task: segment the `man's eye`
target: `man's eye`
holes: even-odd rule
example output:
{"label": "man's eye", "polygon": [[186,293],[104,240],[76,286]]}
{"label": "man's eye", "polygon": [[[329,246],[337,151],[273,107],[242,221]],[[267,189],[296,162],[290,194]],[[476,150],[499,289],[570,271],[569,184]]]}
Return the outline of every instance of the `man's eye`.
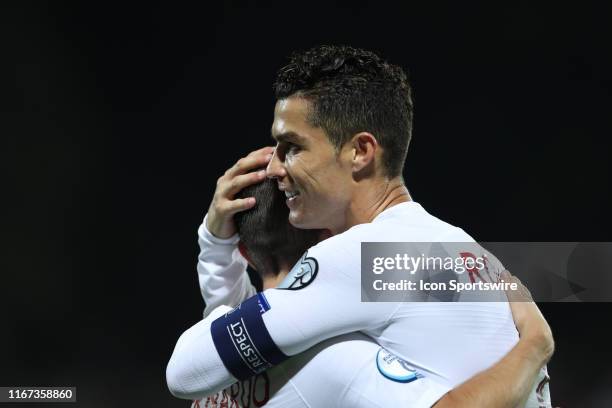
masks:
{"label": "man's eye", "polygon": [[288,143],[287,147],[287,151],[290,152],[294,153],[300,150],[300,146],[297,145],[292,143]]}

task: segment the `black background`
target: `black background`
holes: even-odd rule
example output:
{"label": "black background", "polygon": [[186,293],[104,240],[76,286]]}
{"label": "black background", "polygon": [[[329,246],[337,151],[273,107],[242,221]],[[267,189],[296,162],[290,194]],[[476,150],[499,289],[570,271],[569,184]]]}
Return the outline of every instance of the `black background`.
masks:
{"label": "black background", "polygon": [[[610,241],[610,123],[612,80],[609,14],[600,6],[493,2],[486,6],[396,3],[343,1],[337,4],[280,2],[264,5],[253,2],[130,5],[126,3],[3,3],[0,15],[0,70],[2,202],[0,385],[77,385],[80,407],[130,406],[185,407],[187,403],[174,399],[165,387],[165,366],[179,334],[201,317],[202,306],[195,269],[197,251],[196,230],[212,197],[215,179],[244,154],[271,142],[269,135],[274,101],[270,85],[288,53],[322,43],[345,44],[371,49],[409,70],[414,88],[415,126],[404,178],[415,199],[433,214],[464,229],[480,241]],[[549,365],[553,402],[564,407],[612,405],[609,335],[611,304],[541,304],[556,336],[557,353]]]}

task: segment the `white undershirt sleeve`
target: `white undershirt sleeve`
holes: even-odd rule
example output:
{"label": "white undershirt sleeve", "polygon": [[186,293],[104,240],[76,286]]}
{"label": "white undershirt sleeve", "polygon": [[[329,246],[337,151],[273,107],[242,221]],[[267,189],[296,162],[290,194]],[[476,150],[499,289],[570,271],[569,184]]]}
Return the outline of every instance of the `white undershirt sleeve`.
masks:
{"label": "white undershirt sleeve", "polygon": [[200,251],[198,258],[197,270],[201,293],[206,304],[204,316],[208,315],[211,311],[221,305],[234,307],[257,292],[251,283],[247,271],[247,261],[240,253],[237,245],[239,238],[237,234],[227,239],[220,239],[211,234],[206,227],[207,215],[198,230],[198,240]]}
{"label": "white undershirt sleeve", "polygon": [[178,340],[166,370],[167,385],[171,393],[177,398],[194,400],[202,398],[231,385],[237,381],[227,370],[215,349],[210,332],[210,326],[213,320],[233,309],[226,306],[220,306],[210,312],[207,317],[183,333]]}

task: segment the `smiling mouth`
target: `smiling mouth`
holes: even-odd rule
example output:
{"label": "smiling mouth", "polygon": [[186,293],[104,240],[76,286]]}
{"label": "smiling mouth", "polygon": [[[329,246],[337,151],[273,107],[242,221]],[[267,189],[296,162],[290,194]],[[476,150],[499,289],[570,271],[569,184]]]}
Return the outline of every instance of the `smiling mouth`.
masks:
{"label": "smiling mouth", "polygon": [[285,194],[286,198],[290,200],[294,198],[300,194],[299,191],[292,191],[294,192],[285,191]]}

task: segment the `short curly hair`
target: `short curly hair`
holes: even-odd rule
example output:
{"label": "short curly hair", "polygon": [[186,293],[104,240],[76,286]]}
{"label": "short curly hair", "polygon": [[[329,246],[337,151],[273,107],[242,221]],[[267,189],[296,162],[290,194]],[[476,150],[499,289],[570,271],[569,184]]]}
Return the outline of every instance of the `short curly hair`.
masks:
{"label": "short curly hair", "polygon": [[279,70],[274,86],[275,97],[281,99],[296,96],[304,98],[311,103],[308,120],[311,125],[322,128],[337,151],[358,132],[366,131],[373,134],[383,149],[383,164],[387,176],[395,177],[401,174],[407,153],[412,131],[413,105],[410,85],[406,74],[401,67],[387,63],[372,52],[347,46],[322,45],[301,53],[295,53],[291,56],[289,64]]}

